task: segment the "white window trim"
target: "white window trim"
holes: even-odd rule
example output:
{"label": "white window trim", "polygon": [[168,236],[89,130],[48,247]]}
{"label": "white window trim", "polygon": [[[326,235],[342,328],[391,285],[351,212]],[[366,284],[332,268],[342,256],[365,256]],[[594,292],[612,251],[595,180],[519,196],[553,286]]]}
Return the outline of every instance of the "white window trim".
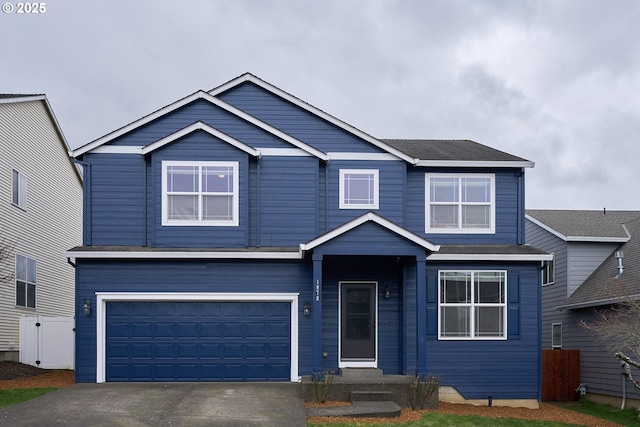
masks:
{"label": "white window trim", "polygon": [[[239,226],[239,163],[226,161],[162,161],[162,226]],[[167,186],[167,166],[229,166],[233,168],[233,186],[234,190],[232,204],[233,202],[233,218],[229,221],[202,221],[180,220],[169,220],[167,207],[168,203]],[[198,207],[202,209],[201,202]]]}
{"label": "white window trim", "polygon": [[160,301],[212,301],[235,302],[289,302],[291,306],[290,316],[291,326],[290,332],[291,336],[290,351],[291,366],[290,371],[290,382],[301,382],[298,370],[299,361],[298,356],[299,337],[298,326],[298,305],[299,293],[186,293],[164,292],[124,292],[120,293],[102,292],[96,292],[96,335],[97,339],[96,352],[96,383],[102,383],[106,381],[106,310],[107,302],[116,301],[143,301],[147,302]]}
{"label": "white window trim", "polygon": [[[378,351],[379,347],[378,340],[379,333],[378,318],[378,297],[379,287],[377,281],[340,281],[338,285],[338,337],[338,368],[378,368]],[[373,285],[374,287],[375,307],[374,312],[375,318],[374,322],[375,340],[375,354],[373,359],[344,359],[341,357],[342,329],[341,321],[342,317],[342,289],[343,285],[354,284],[361,284],[359,283]]]}
{"label": "white window trim", "polygon": [[[508,289],[508,274],[506,270],[438,270],[438,296],[437,294],[438,301],[437,311],[438,311],[438,340],[469,341],[502,341],[507,340],[507,326],[508,304],[508,297],[507,293]],[[456,303],[444,304],[441,301],[441,273],[471,273],[473,277],[477,273],[504,273],[504,303],[478,304],[473,303],[474,289],[474,285],[475,279],[472,279],[471,296],[471,304],[454,304]],[[443,305],[451,307],[456,306],[472,306],[470,317],[470,336],[466,337],[451,337],[442,335],[442,311],[441,309]],[[475,323],[474,306],[491,307],[502,307],[503,311],[503,336],[499,337],[492,337],[488,336],[474,337]]]}
{"label": "white window trim", "polygon": [[[431,234],[435,233],[440,234],[495,234],[495,229],[496,208],[495,191],[495,174],[468,174],[462,173],[458,174],[440,173],[427,173],[425,176],[425,232]],[[491,213],[490,218],[489,228],[477,228],[473,229],[469,228],[431,228],[430,189],[430,180],[432,177],[441,178],[489,178],[491,187],[490,192],[491,199],[490,206]],[[461,221],[462,216],[460,211],[463,203],[459,201],[457,203],[459,211],[459,221]]]}
{"label": "white window trim", "polygon": [[[38,306],[38,300],[37,295],[38,291],[37,278],[37,259],[29,257],[25,255],[15,253],[14,278],[14,306],[17,308],[31,310],[36,310]],[[19,281],[18,276],[18,257],[26,258],[24,259],[29,260],[33,260],[35,264],[35,282],[30,282],[24,279],[24,283],[27,285],[31,284],[35,286],[34,293],[34,308],[27,305],[21,305],[17,304],[17,282]],[[25,289],[25,297],[28,302],[28,285]]]}
{"label": "white window trim", "polygon": [[[552,323],[551,328],[551,348],[554,349],[562,349],[562,340],[563,336],[562,331],[562,323]],[[560,343],[555,345],[554,340],[554,327],[559,325],[560,329]]]}
{"label": "white window trim", "polygon": [[[11,201],[13,205],[21,209],[26,210],[27,208],[27,195],[28,179],[26,175],[14,168],[12,168],[11,173]],[[13,192],[16,185],[18,186],[18,202],[16,203],[13,199]],[[14,171],[18,176],[18,182],[16,182],[14,176]],[[21,177],[25,181],[21,185]]]}
{"label": "white window trim", "polygon": [[[555,282],[555,253],[550,253],[553,257],[552,261],[547,261],[543,263],[542,268],[542,272],[541,276],[542,286],[546,286],[553,285]],[[553,280],[545,283],[544,278],[545,280],[545,272],[549,270],[550,268],[553,274]],[[548,273],[547,276],[548,278]]]}
{"label": "white window trim", "polygon": [[[340,169],[339,174],[339,209],[379,209],[379,170],[373,169]],[[369,204],[349,204],[345,203],[344,184],[345,176],[348,174],[357,174],[369,174],[373,175],[373,203]]]}

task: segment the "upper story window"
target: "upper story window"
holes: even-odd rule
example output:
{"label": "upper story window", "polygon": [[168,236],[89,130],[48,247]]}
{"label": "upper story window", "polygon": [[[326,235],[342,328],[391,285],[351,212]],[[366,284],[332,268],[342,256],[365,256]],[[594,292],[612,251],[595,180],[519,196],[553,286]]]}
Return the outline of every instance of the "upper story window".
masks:
{"label": "upper story window", "polygon": [[493,233],[495,229],[495,175],[491,174],[426,174],[426,233]]}
{"label": "upper story window", "polygon": [[439,339],[506,339],[506,271],[439,271]]}
{"label": "upper story window", "polygon": [[239,199],[238,194],[238,162],[198,162],[162,161],[163,174],[162,183],[163,188],[162,203],[163,215],[162,224],[168,226],[175,225],[198,226],[238,226]]}
{"label": "upper story window", "polygon": [[16,269],[15,273],[16,281],[16,306],[31,308],[36,308],[36,260],[28,257],[16,254]]}
{"label": "upper story window", "polygon": [[21,208],[26,209],[27,205],[27,177],[21,173],[14,169],[12,171],[12,203],[17,206]]}
{"label": "upper story window", "polygon": [[339,192],[340,202],[339,209],[378,209],[379,205],[379,170],[340,169],[340,188]]}
{"label": "upper story window", "polygon": [[542,268],[542,286],[553,284],[555,279],[554,277],[555,273],[554,271],[555,267],[555,254],[554,254],[554,259],[550,261],[545,262]]}

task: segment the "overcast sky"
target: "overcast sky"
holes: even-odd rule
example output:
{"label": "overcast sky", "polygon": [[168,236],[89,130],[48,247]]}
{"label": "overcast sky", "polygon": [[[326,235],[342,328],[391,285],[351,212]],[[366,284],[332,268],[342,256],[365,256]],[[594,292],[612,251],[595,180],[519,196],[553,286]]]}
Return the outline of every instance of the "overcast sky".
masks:
{"label": "overcast sky", "polygon": [[71,148],[76,148],[198,90],[209,90],[247,71],[378,138],[470,139],[535,162],[534,169],[527,169],[526,208],[551,209],[640,209],[640,2],[635,0],[461,1],[321,0],[202,0],[196,1],[48,0],[42,14],[17,14],[18,2],[8,1],[12,13],[0,13],[0,93],[46,93]]}

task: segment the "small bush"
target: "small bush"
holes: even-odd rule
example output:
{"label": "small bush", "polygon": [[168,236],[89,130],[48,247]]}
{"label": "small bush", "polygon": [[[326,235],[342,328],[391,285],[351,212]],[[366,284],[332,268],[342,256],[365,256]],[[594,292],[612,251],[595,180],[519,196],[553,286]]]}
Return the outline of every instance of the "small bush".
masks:
{"label": "small bush", "polygon": [[408,388],[408,399],[412,410],[419,409],[424,409],[425,405],[438,390],[440,382],[440,378],[429,374],[418,374],[409,377]]}
{"label": "small bush", "polygon": [[311,377],[313,383],[315,395],[314,399],[316,402],[325,403],[327,399],[331,386],[333,382],[334,375],[333,371],[320,371],[318,372],[314,372]]}

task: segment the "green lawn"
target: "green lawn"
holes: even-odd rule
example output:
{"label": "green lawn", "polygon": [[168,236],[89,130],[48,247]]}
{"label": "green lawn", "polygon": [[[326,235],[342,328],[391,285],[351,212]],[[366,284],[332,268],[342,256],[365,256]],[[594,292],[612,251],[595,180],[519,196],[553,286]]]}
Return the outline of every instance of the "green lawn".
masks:
{"label": "green lawn", "polygon": [[54,387],[48,387],[44,388],[36,388],[14,389],[0,390],[0,408],[2,408],[22,402],[45,394],[58,389]]}
{"label": "green lawn", "polygon": [[[529,427],[548,427],[575,426],[575,424],[568,424],[556,422],[509,419],[499,419],[470,415],[464,416],[458,415],[442,414],[435,412],[425,413],[421,420],[404,423],[395,423],[391,421],[383,426],[396,427],[510,427],[524,426]],[[638,412],[634,409],[621,411],[615,407],[584,401],[582,402],[558,403],[560,407],[614,422],[627,427],[640,427],[640,422],[638,418]],[[355,424],[337,423],[307,423],[308,427],[348,427],[352,426],[365,427],[380,427],[382,424],[360,423]]]}

